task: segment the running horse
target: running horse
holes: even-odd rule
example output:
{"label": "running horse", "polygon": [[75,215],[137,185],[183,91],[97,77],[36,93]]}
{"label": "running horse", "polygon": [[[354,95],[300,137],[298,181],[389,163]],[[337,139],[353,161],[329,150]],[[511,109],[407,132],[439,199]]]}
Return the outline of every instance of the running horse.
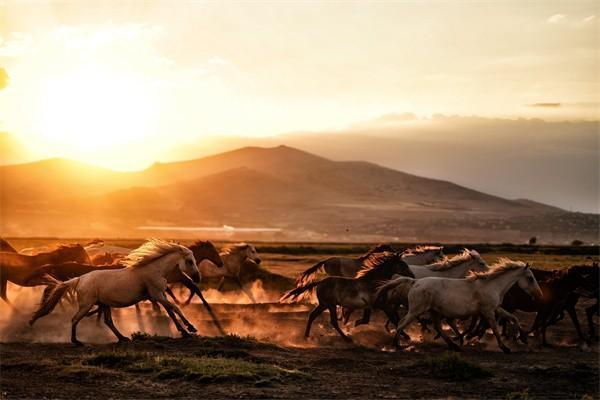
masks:
{"label": "running horse", "polygon": [[73,244],[69,245],[60,245],[54,250],[33,255],[27,255],[10,252],[0,252],[0,296],[6,303],[10,304],[7,295],[7,281],[20,286],[27,287],[42,285],[48,283],[43,275],[36,274],[37,269],[47,264],[57,264],[70,261],[91,264],[90,258],[84,248],[79,244]]}

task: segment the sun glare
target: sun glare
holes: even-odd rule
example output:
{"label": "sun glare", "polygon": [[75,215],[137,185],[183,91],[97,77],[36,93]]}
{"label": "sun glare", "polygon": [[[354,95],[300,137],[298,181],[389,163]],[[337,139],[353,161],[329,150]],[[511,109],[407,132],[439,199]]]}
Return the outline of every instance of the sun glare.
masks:
{"label": "sun glare", "polygon": [[136,76],[96,66],[89,66],[50,79],[40,99],[38,113],[35,117],[35,129],[49,147],[59,154],[76,159],[85,159],[102,165],[128,169],[139,167],[148,160],[135,159],[135,154],[128,153],[128,161],[113,162],[110,158],[120,158],[127,147],[153,139],[158,109],[158,100],[151,85]]}

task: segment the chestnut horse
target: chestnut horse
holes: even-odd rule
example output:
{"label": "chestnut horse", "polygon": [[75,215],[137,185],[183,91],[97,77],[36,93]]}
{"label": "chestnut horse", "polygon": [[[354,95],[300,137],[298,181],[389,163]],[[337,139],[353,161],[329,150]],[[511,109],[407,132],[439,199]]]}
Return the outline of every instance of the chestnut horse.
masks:
{"label": "chestnut horse", "polygon": [[[90,258],[84,248],[78,244],[61,245],[54,250],[30,256],[11,252],[0,252],[0,296],[6,303],[10,304],[6,291],[8,281],[17,285],[27,287],[35,286],[47,283],[42,275],[35,275],[37,269],[46,264],[57,264],[70,261],[91,264]],[[35,280],[31,278],[35,276]]]}

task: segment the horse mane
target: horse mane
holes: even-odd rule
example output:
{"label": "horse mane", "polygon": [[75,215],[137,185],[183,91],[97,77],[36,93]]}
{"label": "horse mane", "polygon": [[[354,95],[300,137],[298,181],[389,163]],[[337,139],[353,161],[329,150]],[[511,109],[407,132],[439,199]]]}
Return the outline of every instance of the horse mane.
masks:
{"label": "horse mane", "polygon": [[447,258],[439,262],[428,265],[429,268],[434,271],[445,271],[453,268],[458,266],[471,259],[471,258],[476,259],[481,262],[485,262],[484,261],[478,252],[474,250],[463,249],[461,253],[451,258]]}
{"label": "horse mane", "polygon": [[242,251],[246,249],[251,245],[247,243],[243,242],[239,243],[238,243],[227,245],[222,248],[220,252],[221,255],[229,255],[237,253]]}
{"label": "horse mane", "polygon": [[417,247],[407,249],[402,253],[405,255],[413,255],[422,254],[431,251],[439,251],[443,250],[443,246],[421,245],[415,246]]}
{"label": "horse mane", "polygon": [[56,246],[55,250],[67,250],[72,249],[79,248],[83,249],[83,246],[81,244],[77,243],[72,243],[70,244],[60,244]]}
{"label": "horse mane", "polygon": [[380,253],[385,252],[393,252],[393,250],[389,244],[388,244],[381,243],[373,247],[363,255],[359,257],[358,258],[359,261],[364,261],[368,259],[371,255]]}
{"label": "horse mane", "polygon": [[482,272],[477,272],[471,271],[466,279],[470,281],[479,280],[487,280],[492,279],[507,272],[518,269],[523,269],[527,267],[527,264],[521,261],[514,261],[507,258],[500,258],[498,262],[492,265],[488,271]]}
{"label": "horse mane", "polygon": [[372,254],[363,262],[363,266],[356,275],[356,278],[364,277],[369,275],[378,273],[382,268],[386,267],[388,263],[399,258],[398,254],[394,252],[381,252]]}
{"label": "horse mane", "polygon": [[179,252],[183,254],[192,254],[190,250],[179,244],[171,242],[167,242],[161,239],[151,238],[146,241],[146,242],[136,249],[132,250],[120,263],[126,267],[131,268],[141,267],[148,264],[164,256],[175,252]]}

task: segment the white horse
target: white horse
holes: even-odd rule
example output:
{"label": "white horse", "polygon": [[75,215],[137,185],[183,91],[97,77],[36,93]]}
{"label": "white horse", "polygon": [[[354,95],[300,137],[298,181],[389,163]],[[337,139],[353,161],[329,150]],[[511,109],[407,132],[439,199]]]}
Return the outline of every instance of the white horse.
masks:
{"label": "white horse", "polygon": [[156,239],[151,239],[128,254],[122,263],[127,267],[122,269],[94,271],[73,279],[46,287],[39,309],[33,314],[30,325],[40,318],[50,313],[66,293],[75,292],[79,307],[72,319],[71,340],[74,345],[81,345],[76,336],[77,323],[88,314],[93,305],[98,305],[104,317],[104,321],[120,342],[129,340],[118,331],[112,320],[111,307],[128,307],[144,300],[150,300],[163,306],[183,336],[189,336],[189,334],[178,321],[175,314],[179,316],[190,332],[196,332],[195,328],[185,317],[178,307],[168,301],[165,295],[168,277],[180,273],[188,276],[195,282],[201,280],[193,253],[187,248],[181,245]]}
{"label": "white horse", "polygon": [[478,252],[474,250],[463,249],[463,252],[451,258],[447,258],[441,261],[435,263],[424,265],[412,264],[408,263],[411,270],[417,279],[428,277],[464,278],[470,270],[478,272],[485,272],[489,267]]}
{"label": "white horse", "polygon": [[[427,277],[464,278],[470,271],[479,272],[487,271],[490,268],[477,251],[473,250],[464,249],[462,253],[435,263],[426,265],[409,265],[409,268],[416,279]],[[400,306],[407,306],[406,292],[401,296],[393,280],[379,287],[377,294],[377,304],[394,318],[387,321],[385,326],[387,330],[390,323],[395,324],[399,321],[397,311]],[[450,320],[446,321],[456,334],[462,340],[462,336],[456,324]],[[423,330],[428,330],[426,320],[420,320]]]}
{"label": "white horse", "polygon": [[[214,263],[208,262],[200,262],[199,269],[202,277],[211,278],[221,278],[217,289],[221,292],[226,278],[233,278],[242,291],[248,296],[253,303],[257,303],[251,291],[247,290],[242,283],[240,277],[243,265],[248,262],[254,263],[259,265],[262,261],[256,249],[253,245],[246,243],[237,243],[225,247],[220,251],[219,255],[223,261],[223,268],[218,268]],[[189,304],[193,296],[189,297],[184,304]]]}
{"label": "white horse", "polygon": [[403,287],[408,299],[408,312],[398,325],[394,341],[394,345],[398,346],[404,328],[419,316],[427,312],[431,314],[436,329],[452,350],[460,350],[459,346],[446,335],[441,328],[441,318],[462,319],[480,315],[487,320],[496,338],[499,347],[506,353],[510,353],[510,349],[503,343],[499,332],[497,328],[496,315],[507,318],[520,327],[517,317],[503,309],[501,306],[505,293],[516,283],[527,293],[538,298],[542,298],[542,292],[528,264],[507,259],[500,259],[498,263],[492,266],[489,271],[480,273],[472,272],[467,278],[459,279],[432,277],[417,279],[402,277],[395,280],[396,284]]}

